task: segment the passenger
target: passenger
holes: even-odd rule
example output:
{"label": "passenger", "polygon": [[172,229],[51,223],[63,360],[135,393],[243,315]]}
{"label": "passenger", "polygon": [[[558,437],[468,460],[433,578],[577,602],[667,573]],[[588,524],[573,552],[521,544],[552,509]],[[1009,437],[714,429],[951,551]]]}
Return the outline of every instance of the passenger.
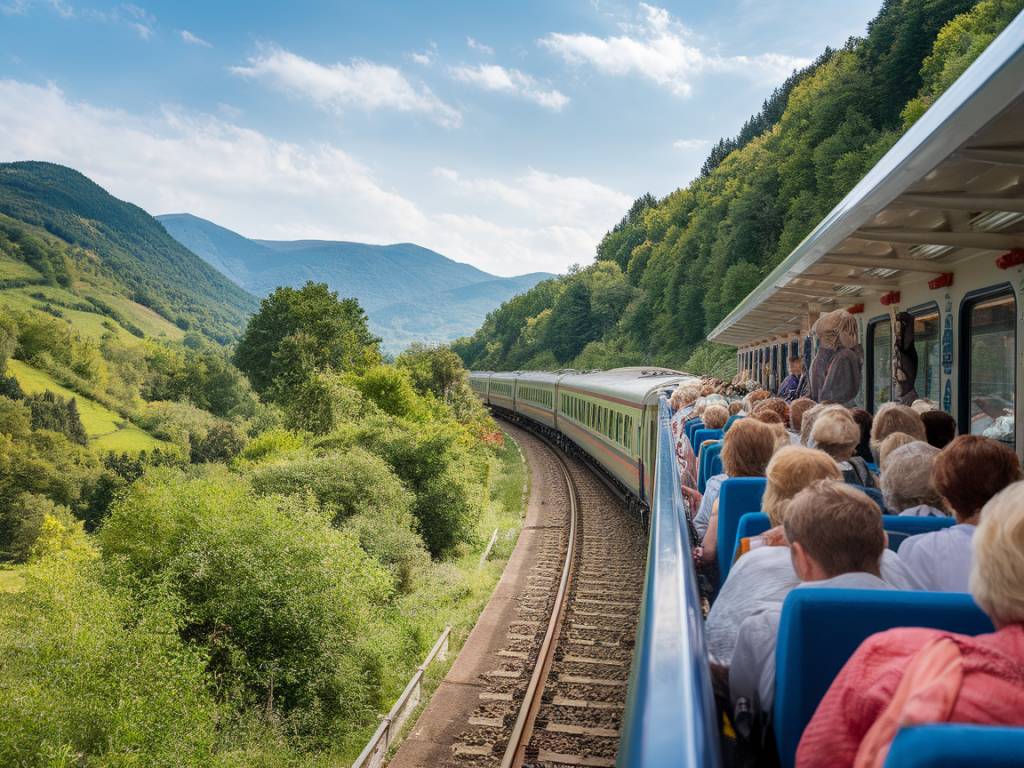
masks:
{"label": "passenger", "polygon": [[876,480],[863,459],[854,455],[857,446],[860,440],[860,429],[847,409],[830,409],[821,414],[814,422],[811,434],[812,443],[814,447],[827,453],[837,462],[845,482],[865,487],[876,487]]}
{"label": "passenger", "polygon": [[841,670],[817,708],[802,737],[795,757],[798,768],[861,766],[881,766],[899,727],[948,722],[1001,726],[1024,726],[1024,483],[1017,482],[986,503],[973,542],[973,563],[969,580],[970,591],[978,605],[990,617],[997,631],[973,637],[925,628],[899,628],[876,634],[864,641]]}
{"label": "passenger", "polygon": [[758,408],[752,416],[750,417],[770,425],[777,425],[783,428],[785,423],[782,417],[775,411],[769,408]]}
{"label": "passenger", "polygon": [[911,408],[897,403],[887,403],[880,407],[873,420],[871,436],[871,447],[873,455],[877,458],[880,445],[885,438],[894,432],[903,432],[919,440],[926,441],[927,437],[920,415]]}
{"label": "passenger", "polygon": [[923,414],[927,412],[933,411],[938,409],[938,405],[935,401],[925,398],[920,398],[915,400],[911,404],[911,408],[919,414]]}
{"label": "passenger", "polygon": [[729,412],[730,416],[734,416],[741,415],[743,411],[743,402],[740,400],[735,400],[729,403]]}
{"label": "passenger", "polygon": [[955,419],[949,414],[941,410],[932,410],[920,415],[925,428],[928,443],[939,449],[943,448],[947,445],[956,437],[957,427]]}
{"label": "passenger", "polygon": [[804,371],[803,360],[800,356],[791,356],[788,361],[789,376],[780,385],[778,396],[788,403],[806,395],[809,389],[808,379]]}
{"label": "passenger", "polygon": [[[796,589],[816,588],[893,589],[880,576],[880,561],[887,544],[879,507],[863,493],[844,483],[833,481],[819,481],[798,494],[789,506],[784,525],[792,566],[800,581]],[[775,658],[782,606],[780,602],[746,619],[740,627],[729,671],[729,687],[734,710],[749,711],[754,715],[771,713],[774,696],[776,667]]]}
{"label": "passenger", "polygon": [[795,444],[800,444],[800,437],[802,420],[805,413],[816,405],[814,401],[806,397],[801,397],[794,401],[790,405],[790,427],[789,431],[791,436],[790,443]]}
{"label": "passenger", "polygon": [[975,435],[959,436],[939,453],[933,465],[934,485],[954,513],[956,524],[952,527],[909,537],[901,544],[898,555],[925,590],[946,592],[967,592],[971,564],[971,540],[976,530],[983,508],[993,496],[1022,478],[1020,462],[1013,450],[995,440]]}
{"label": "passenger", "polygon": [[761,388],[749,393],[744,399],[745,401],[745,410],[748,414],[752,413],[755,407],[759,402],[768,398],[771,396],[768,390]]}
{"label": "passenger", "polygon": [[927,444],[903,432],[894,432],[884,439],[878,449],[878,464],[880,471],[884,472],[888,456],[894,451],[900,448],[913,443],[918,443]]}
{"label": "passenger", "polygon": [[851,414],[861,431],[861,438],[856,450],[855,454],[869,463],[873,463],[874,459],[870,447],[870,438],[873,421],[871,413],[862,408],[855,408],[851,410]]}
{"label": "passenger", "polygon": [[800,436],[801,444],[807,447],[813,447],[813,443],[811,436],[815,420],[828,410],[836,409],[845,410],[845,407],[835,404],[819,404],[807,410],[804,414],[801,423],[801,434]]}
{"label": "passenger", "polygon": [[694,519],[694,526],[702,543],[705,562],[713,562],[717,556],[717,503],[722,481],[735,477],[763,477],[769,462],[779,443],[778,433],[771,427],[756,419],[741,419],[725,436],[721,453],[723,473],[713,476],[708,480],[698,513]]}
{"label": "passenger", "polygon": [[779,397],[765,399],[756,405],[754,409],[755,414],[763,410],[769,410],[773,411],[779,415],[783,425],[788,425],[790,420],[790,409],[788,404]]}
{"label": "passenger", "polygon": [[882,447],[884,470],[881,477],[881,489],[887,506],[895,514],[906,516],[931,516],[946,517],[950,515],[943,498],[935,486],[933,478],[933,465],[940,450],[921,441],[913,441],[894,450],[884,456],[890,441],[904,433],[895,433],[887,438]]}
{"label": "passenger", "polygon": [[670,398],[675,411],[670,423],[672,428],[673,437],[677,440],[682,436],[684,423],[690,418],[700,391],[699,386],[693,383],[684,383],[677,387]]}
{"label": "passenger", "polygon": [[702,417],[705,429],[722,429],[729,417],[728,409],[722,405],[716,404],[710,404],[705,409]]}

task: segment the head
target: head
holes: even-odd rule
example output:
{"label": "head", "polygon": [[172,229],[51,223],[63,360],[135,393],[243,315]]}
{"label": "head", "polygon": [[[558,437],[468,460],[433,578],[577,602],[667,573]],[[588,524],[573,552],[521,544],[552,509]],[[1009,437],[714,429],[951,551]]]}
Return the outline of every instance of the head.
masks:
{"label": "head", "polygon": [[1020,462],[1013,450],[999,441],[976,435],[961,435],[939,452],[932,471],[937,491],[942,495],[960,523],[976,523],[982,509],[991,498],[1008,486],[1022,479]]}
{"label": "head", "polygon": [[777,439],[775,431],[768,425],[754,419],[741,419],[734,423],[724,438],[721,454],[723,469],[729,477],[763,477],[769,462],[776,449]]}
{"label": "head", "polygon": [[[945,511],[945,502],[935,486],[933,478],[933,467],[940,450],[920,441],[912,441],[889,452],[884,464],[885,469],[880,478],[881,489],[887,506],[897,513],[909,508],[925,504]],[[890,440],[903,433],[896,433],[888,438],[883,445],[883,451]]]}
{"label": "head", "polygon": [[737,400],[730,403],[728,408],[730,416],[736,415],[740,414],[743,410],[743,404],[741,400]]}
{"label": "head", "polygon": [[752,413],[758,403],[770,397],[769,391],[764,389],[758,389],[748,394],[745,399],[748,413]]}
{"label": "head", "polygon": [[702,418],[706,405],[707,405],[705,397],[698,397],[694,404],[694,408],[692,412],[691,416],[697,418]]}
{"label": "head", "polygon": [[842,476],[835,461],[826,453],[801,446],[786,446],[776,451],[768,465],[766,472],[767,483],[762,502],[762,507],[773,526],[784,524],[790,502],[800,491],[819,480],[841,480]]}
{"label": "head", "polygon": [[888,403],[880,407],[873,420],[871,435],[871,448],[876,455],[883,440],[894,432],[903,432],[919,440],[926,441],[926,435],[923,423],[919,414],[911,408],[897,403]]}
{"label": "head", "polygon": [[751,417],[751,418],[770,425],[785,426],[782,418],[776,411],[762,408],[756,411]]}
{"label": "head", "polygon": [[1000,492],[985,505],[978,528],[973,537],[973,560],[969,583],[970,592],[978,604],[998,628],[1024,621],[1024,483],[1017,482]]}
{"label": "head", "polygon": [[845,461],[853,455],[860,438],[860,430],[847,410],[841,409],[830,409],[822,413],[814,422],[811,434],[811,440],[814,447],[825,452],[837,461]]}
{"label": "head", "polygon": [[711,404],[704,409],[703,418],[705,428],[710,429],[721,429],[725,424],[729,416],[728,409],[722,405],[716,404]]}
{"label": "head", "polygon": [[924,398],[919,398],[911,403],[911,408],[920,414],[921,414],[938,409],[938,404],[932,400]]}
{"label": "head", "polygon": [[791,356],[788,361],[788,369],[790,374],[797,376],[803,375],[803,359],[799,356]]}
{"label": "head", "polygon": [[808,446],[813,446],[812,435],[813,427],[816,420],[826,412],[837,409],[846,410],[843,406],[835,404],[819,404],[809,409],[805,412],[801,422],[800,440],[801,444]]}
{"label": "head", "polygon": [[861,433],[861,437],[856,450],[855,455],[859,456],[869,462],[873,461],[873,456],[870,447],[870,438],[873,420],[872,414],[863,408],[854,408],[850,412],[855,422],[857,423]]}
{"label": "head", "polygon": [[793,401],[790,405],[790,425],[792,430],[797,433],[800,433],[801,429],[802,420],[805,413],[816,405],[814,401],[806,397],[802,397]]}
{"label": "head", "polygon": [[925,428],[927,442],[938,449],[942,449],[956,437],[957,427],[955,419],[949,414],[941,410],[932,410],[921,414],[921,418]]}
{"label": "head", "polygon": [[786,537],[790,544],[794,569],[801,579],[807,581],[831,578],[846,573],[865,572],[880,576],[880,560],[886,545],[886,539],[878,506],[864,493],[841,481],[823,480],[814,483],[797,494],[790,504],[784,524]]}
{"label": "head", "polygon": [[878,465],[880,470],[886,469],[889,456],[895,451],[900,448],[913,443],[919,443],[926,444],[903,432],[896,432],[886,437],[879,447],[878,452]]}
{"label": "head", "polygon": [[669,399],[669,405],[674,410],[678,410],[683,407],[681,388],[677,387],[672,393]]}
{"label": "head", "polygon": [[769,410],[773,411],[779,415],[782,423],[785,425],[789,423],[790,415],[789,405],[782,398],[772,397],[764,400],[757,404],[754,409],[755,414],[765,410]]}

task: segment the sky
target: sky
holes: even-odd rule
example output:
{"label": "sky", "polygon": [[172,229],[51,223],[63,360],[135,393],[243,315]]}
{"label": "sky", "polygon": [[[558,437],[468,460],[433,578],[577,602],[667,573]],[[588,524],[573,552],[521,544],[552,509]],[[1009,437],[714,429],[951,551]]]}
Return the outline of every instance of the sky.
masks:
{"label": "sky", "polygon": [[792,70],[864,31],[880,0],[691,0],[648,4],[607,0],[521,0],[517,2],[342,2],[223,0],[123,3],[98,0],[0,0],[0,161],[48,160],[80,170],[115,195],[156,214],[190,212],[247,236],[266,239],[332,239],[374,243],[414,242],[497,275],[564,271],[573,263],[590,263],[597,243],[642,193],[665,195],[695,178],[712,143],[735,132]]}

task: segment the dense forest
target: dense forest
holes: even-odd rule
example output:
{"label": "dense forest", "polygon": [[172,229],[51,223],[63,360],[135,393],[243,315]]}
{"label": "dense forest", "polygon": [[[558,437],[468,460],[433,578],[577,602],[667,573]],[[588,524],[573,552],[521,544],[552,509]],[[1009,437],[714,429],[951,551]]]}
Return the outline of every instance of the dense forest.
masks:
{"label": "dense forest", "polygon": [[706,336],[813,228],[1024,7],[1023,0],[886,0],[863,38],[852,38],[840,50],[827,50],[810,67],[791,76],[733,138],[723,139],[713,149],[698,179],[660,200],[643,195],[599,243],[594,263],[542,284],[496,309],[472,337],[455,342],[454,348],[471,369],[512,369],[603,368],[634,364],[656,364],[727,376],[734,367],[732,350],[705,342]]}
{"label": "dense forest", "polygon": [[[120,260],[144,255],[152,220],[105,216],[87,184],[67,187],[59,207],[8,206],[0,217],[0,669],[0,764],[27,766],[315,766],[351,762],[443,628],[452,623],[455,646],[465,637],[496,581],[513,539],[501,537],[494,562],[481,564],[480,553],[492,530],[518,527],[525,473],[516,446],[504,442],[470,389],[462,362],[449,348],[412,347],[388,364],[360,306],[315,283],[273,291],[248,321],[234,325],[239,306],[213,301],[232,297],[223,285],[181,281],[199,260],[162,258],[125,270]],[[56,209],[90,212],[90,221],[49,217]],[[159,291],[172,324],[139,291]],[[217,342],[222,336],[238,339],[231,349]]]}

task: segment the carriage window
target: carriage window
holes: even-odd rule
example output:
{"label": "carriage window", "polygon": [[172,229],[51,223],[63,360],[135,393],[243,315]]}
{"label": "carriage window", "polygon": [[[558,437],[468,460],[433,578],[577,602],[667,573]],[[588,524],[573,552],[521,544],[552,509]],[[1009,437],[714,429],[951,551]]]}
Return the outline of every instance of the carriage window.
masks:
{"label": "carriage window", "polygon": [[873,409],[892,400],[892,370],[891,366],[892,348],[892,325],[890,319],[882,319],[870,324],[868,333],[869,339],[869,351],[872,374],[869,407]]}
{"label": "carriage window", "polygon": [[918,358],[918,367],[915,386],[919,396],[941,403],[942,399],[940,390],[941,348],[941,327],[938,309],[933,309],[914,317],[914,344]]}
{"label": "carriage window", "polygon": [[1015,410],[1016,303],[1013,294],[979,300],[965,307],[965,333],[961,343],[967,345],[966,392],[966,411],[961,409],[961,419],[967,417],[968,425],[961,425],[962,431],[998,439],[1012,446],[1015,442],[1014,418]]}

